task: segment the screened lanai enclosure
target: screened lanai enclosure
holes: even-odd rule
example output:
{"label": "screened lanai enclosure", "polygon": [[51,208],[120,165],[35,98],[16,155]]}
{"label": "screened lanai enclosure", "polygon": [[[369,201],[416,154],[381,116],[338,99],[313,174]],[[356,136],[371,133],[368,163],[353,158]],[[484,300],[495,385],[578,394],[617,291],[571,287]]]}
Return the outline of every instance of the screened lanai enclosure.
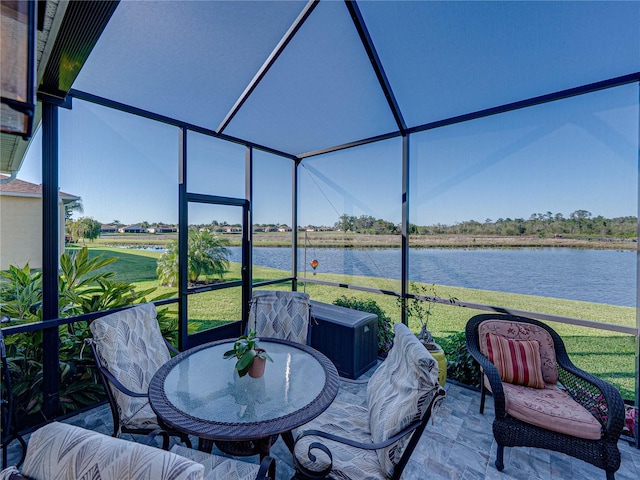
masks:
{"label": "screened lanai enclosure", "polygon": [[[166,316],[181,349],[217,339],[238,336],[246,323],[252,290],[262,288],[306,291],[315,300],[329,303],[344,295],[375,299],[393,321],[405,321],[416,333],[421,325],[400,300],[426,294],[432,299],[429,327],[439,339],[462,331],[465,321],[481,311],[510,312],[548,321],[560,332],[578,366],[614,383],[629,402],[638,402],[637,232],[640,95],[640,2],[330,1],[38,1],[37,108],[32,140],[2,133],[2,173],[42,187],[34,195],[41,204],[39,252],[40,264],[31,257],[30,272],[34,300],[23,317],[12,313],[6,339],[30,338],[29,350],[41,352],[42,377],[32,383],[30,418],[41,422],[83,405],[72,402],[64,374],[69,352],[81,355],[67,333],[86,331],[86,322],[117,308],[146,299],[168,309]],[[84,212],[69,212],[69,218],[85,217],[132,232],[153,227],[157,238],[175,238],[173,264],[178,266],[177,282],[160,285],[156,268],[159,251],[125,250],[102,234],[99,248],[87,241],[91,258],[119,258],[102,269],[120,273],[111,279],[134,287],[133,299],[108,302],[98,289],[82,311],[71,307],[59,286],[64,222],[60,221],[58,190],[81,198]],[[211,231],[230,242],[231,262],[225,275],[213,282],[192,282],[189,264],[198,254],[189,232]],[[493,238],[529,238],[524,248],[491,243]],[[612,225],[631,225],[626,235],[612,235]],[[430,237],[442,240],[433,248],[423,248]],[[73,245],[66,250],[74,254],[84,245]],[[12,255],[4,241],[1,256]]]}

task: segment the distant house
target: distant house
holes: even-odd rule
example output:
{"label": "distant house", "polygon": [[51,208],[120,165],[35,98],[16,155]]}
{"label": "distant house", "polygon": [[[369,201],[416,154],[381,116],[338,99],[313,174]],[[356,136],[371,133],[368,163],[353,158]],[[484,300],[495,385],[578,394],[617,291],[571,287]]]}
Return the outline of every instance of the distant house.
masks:
{"label": "distant house", "polygon": [[140,224],[132,224],[134,225],[130,225],[122,227],[118,229],[118,232],[123,233],[147,233],[147,229],[142,227]]}
{"label": "distant house", "polygon": [[286,225],[283,225],[277,228],[278,232],[291,232],[292,230],[292,228]]}
{"label": "distant house", "polygon": [[223,227],[223,233],[240,233],[242,232],[242,228],[240,227],[233,226],[229,226],[227,227]]}
{"label": "distant house", "polygon": [[101,234],[104,233],[115,233],[119,230],[118,229],[115,225],[107,225],[103,224],[102,226],[101,224]]}
{"label": "distant house", "polygon": [[152,227],[148,228],[147,231],[149,233],[170,233],[175,232],[178,230],[176,228],[169,225],[158,225],[160,226]]}
{"label": "distant house", "polygon": [[[21,180],[15,179],[9,183],[0,184],[0,243],[2,247],[2,255],[0,259],[0,270],[6,270],[11,265],[22,267],[28,263],[31,268],[42,268],[42,186]],[[59,234],[60,255],[64,252],[65,242],[65,216],[64,205],[80,199],[80,197],[59,191],[59,219],[60,223]],[[0,174],[0,180],[4,180],[9,177]]]}

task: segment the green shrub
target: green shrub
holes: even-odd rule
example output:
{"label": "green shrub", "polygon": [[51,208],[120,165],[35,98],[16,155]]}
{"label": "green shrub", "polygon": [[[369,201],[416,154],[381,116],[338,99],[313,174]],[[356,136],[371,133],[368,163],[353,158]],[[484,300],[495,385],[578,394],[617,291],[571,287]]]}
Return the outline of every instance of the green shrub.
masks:
{"label": "green shrub", "polygon": [[343,295],[337,299],[332,304],[378,315],[378,356],[385,356],[392,346],[393,340],[393,327],[391,318],[386,313],[373,299],[360,299],[356,297],[347,297]]}
{"label": "green shrub", "polygon": [[479,366],[468,351],[466,345],[466,336],[465,332],[459,332],[438,340],[446,355],[447,361],[447,378],[452,379],[471,386],[476,387],[480,387],[480,373]]}
{"label": "green shrub", "polygon": [[[65,317],[147,302],[147,298],[156,288],[141,290],[132,284],[110,280],[114,273],[100,272],[101,268],[115,262],[118,258],[105,258],[101,256],[91,259],[85,246],[73,254],[65,253],[61,256],[58,288],[61,316]],[[93,358],[83,353],[84,339],[91,335],[88,322],[82,321],[59,326],[60,404],[61,410],[65,413],[95,403],[104,397],[103,387],[98,377]],[[41,413],[42,403],[43,359],[42,330],[7,336],[5,340],[10,373],[12,380],[16,411],[19,418]],[[27,263],[23,268],[12,266],[8,270],[0,272],[0,314],[8,315],[15,320],[34,322],[42,319],[42,272],[32,271]],[[158,319],[162,332],[175,342],[177,318],[166,308],[158,308]],[[158,301],[170,294],[153,298]]]}

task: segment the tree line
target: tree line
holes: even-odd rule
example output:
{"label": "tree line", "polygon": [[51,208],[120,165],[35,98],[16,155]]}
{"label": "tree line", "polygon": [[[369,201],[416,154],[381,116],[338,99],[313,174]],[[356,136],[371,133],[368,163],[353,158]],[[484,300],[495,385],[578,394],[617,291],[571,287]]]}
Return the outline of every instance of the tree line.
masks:
{"label": "tree line", "polygon": [[[561,213],[533,213],[528,219],[520,218],[499,218],[495,220],[488,218],[483,222],[473,220],[458,222],[452,225],[448,225],[439,223],[427,226],[421,226],[409,223],[409,233],[413,235],[439,235],[443,234],[462,235],[529,236],[533,235],[541,237],[574,236],[590,236],[624,238],[635,238],[637,234],[637,217],[633,216],[606,218],[601,215],[594,216],[588,210],[576,210],[566,217]],[[363,215],[359,217],[342,214],[333,227],[337,230],[368,234],[397,234],[401,232],[401,225],[367,215]]]}

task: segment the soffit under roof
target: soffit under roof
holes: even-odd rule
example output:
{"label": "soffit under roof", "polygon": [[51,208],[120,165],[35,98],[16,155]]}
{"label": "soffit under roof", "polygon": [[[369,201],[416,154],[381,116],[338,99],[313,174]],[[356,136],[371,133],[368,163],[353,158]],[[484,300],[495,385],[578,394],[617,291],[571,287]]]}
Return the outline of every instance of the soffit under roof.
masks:
{"label": "soffit under roof", "polygon": [[[36,78],[38,95],[45,95],[57,102],[64,102],[70,88],[117,5],[117,0],[68,1],[50,0],[38,0],[38,23],[36,53]],[[27,141],[13,135],[3,134],[0,140],[2,153],[0,164],[0,171],[14,174],[19,170],[29,145],[34,136]],[[42,114],[41,103],[38,101],[34,121],[34,133],[39,126]]]}
{"label": "soffit under roof", "polygon": [[[57,0],[49,0],[45,2],[38,2],[38,8],[44,7],[44,12],[42,24],[42,28],[37,31],[36,62],[38,67],[37,72],[37,80],[41,79],[44,73],[44,67],[47,62],[56,37],[57,32],[65,12],[67,6],[66,2],[60,2]],[[10,172],[19,170],[24,155],[29,145],[29,141],[25,141],[19,136],[2,133],[0,136],[0,172]],[[41,111],[37,111],[38,119],[33,125],[37,125]]]}

